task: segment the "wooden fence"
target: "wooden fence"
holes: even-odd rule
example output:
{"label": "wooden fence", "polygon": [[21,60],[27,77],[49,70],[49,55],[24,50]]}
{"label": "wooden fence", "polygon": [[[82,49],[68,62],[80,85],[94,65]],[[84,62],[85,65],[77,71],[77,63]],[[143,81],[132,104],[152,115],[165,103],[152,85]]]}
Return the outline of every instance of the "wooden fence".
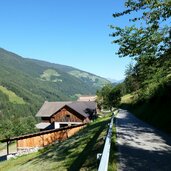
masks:
{"label": "wooden fence", "polygon": [[67,127],[56,129],[51,130],[43,131],[37,133],[29,134],[21,136],[10,138],[3,140],[0,141],[3,142],[7,142],[7,154],[9,153],[9,149],[8,148],[9,143],[13,141],[17,141],[17,150],[24,149],[34,148],[38,147],[44,147],[57,141],[62,141],[70,137],[76,133],[86,125],[87,124],[82,124],[78,125],[70,126]]}
{"label": "wooden fence", "polygon": [[84,125],[73,127],[69,127],[66,129],[57,129],[53,131],[55,132],[46,132],[45,135],[42,131],[42,134],[38,135],[33,135],[29,137],[27,137],[20,139],[17,140],[17,147],[18,149],[23,148],[27,148],[42,147],[46,146],[53,143],[53,142],[58,141],[64,140],[73,135],[81,129]]}

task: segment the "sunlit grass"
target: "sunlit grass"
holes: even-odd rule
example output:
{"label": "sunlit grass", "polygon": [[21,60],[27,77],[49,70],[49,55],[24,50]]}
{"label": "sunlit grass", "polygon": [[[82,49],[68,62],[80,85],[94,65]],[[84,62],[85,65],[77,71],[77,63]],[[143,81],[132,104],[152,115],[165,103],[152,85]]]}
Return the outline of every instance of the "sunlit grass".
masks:
{"label": "sunlit grass", "polygon": [[123,103],[127,104],[132,103],[134,95],[132,94],[128,94],[124,96],[121,98],[121,105]]}
{"label": "sunlit grass", "polygon": [[46,69],[48,70],[45,70],[41,76],[40,76],[42,80],[55,82],[60,81],[61,81],[63,80],[56,78],[60,76],[60,75],[56,70],[50,69]]}
{"label": "sunlit grass", "polygon": [[97,170],[99,162],[96,158],[97,154],[102,152],[104,144],[104,140],[103,138],[106,134],[111,115],[106,116],[98,119],[94,122],[90,123],[90,124],[75,135],[64,141],[47,147],[43,149],[36,153],[31,154],[7,161],[0,163],[0,171],[16,171],[21,170],[23,171],[32,170],[36,171],[41,170],[57,170],[61,171],[70,170],[70,171],[75,170]]}
{"label": "sunlit grass", "polygon": [[22,98],[18,96],[13,92],[7,89],[6,87],[0,86],[0,91],[1,91],[9,97],[9,101],[12,103],[19,104],[25,104],[25,102]]}
{"label": "sunlit grass", "polygon": [[117,157],[116,141],[116,129],[114,126],[112,129],[112,135],[111,144],[110,153],[109,162],[108,171],[117,171],[117,159],[118,155]]}

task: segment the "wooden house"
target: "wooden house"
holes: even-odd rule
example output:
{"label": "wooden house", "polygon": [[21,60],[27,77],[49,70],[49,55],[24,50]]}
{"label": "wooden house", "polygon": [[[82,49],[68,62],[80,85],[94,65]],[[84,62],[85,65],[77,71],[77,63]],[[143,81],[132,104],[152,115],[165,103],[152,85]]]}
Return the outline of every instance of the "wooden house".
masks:
{"label": "wooden house", "polygon": [[80,124],[87,123],[96,116],[96,103],[93,101],[84,101],[64,102],[48,102],[46,100],[36,115],[36,117],[40,117],[42,121],[36,125],[37,128],[41,130],[55,129],[67,126],[77,125]]}

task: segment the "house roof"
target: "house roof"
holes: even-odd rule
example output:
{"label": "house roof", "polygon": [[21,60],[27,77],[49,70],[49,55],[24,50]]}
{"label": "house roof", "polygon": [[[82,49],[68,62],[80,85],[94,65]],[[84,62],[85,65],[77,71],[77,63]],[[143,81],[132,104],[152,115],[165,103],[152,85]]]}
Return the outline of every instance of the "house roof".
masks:
{"label": "house roof", "polygon": [[36,123],[36,128],[40,129],[44,129],[50,125],[51,123],[42,122],[37,124]]}
{"label": "house roof", "polygon": [[88,114],[88,110],[92,110],[96,109],[96,103],[92,101],[75,101],[77,102],[73,102],[67,105],[68,106],[72,109],[79,113],[85,117],[86,117],[90,114]]}
{"label": "house roof", "polygon": [[38,117],[49,117],[56,113],[58,111],[65,106],[67,106],[72,109],[74,110],[83,116],[86,117],[88,116],[88,110],[92,110],[96,109],[96,103],[91,101],[81,101],[65,102],[48,102],[46,101],[42,106],[36,115]]}
{"label": "house roof", "polygon": [[36,115],[38,117],[48,117],[52,115],[67,104],[72,103],[70,102],[51,102],[45,101],[44,103]]}

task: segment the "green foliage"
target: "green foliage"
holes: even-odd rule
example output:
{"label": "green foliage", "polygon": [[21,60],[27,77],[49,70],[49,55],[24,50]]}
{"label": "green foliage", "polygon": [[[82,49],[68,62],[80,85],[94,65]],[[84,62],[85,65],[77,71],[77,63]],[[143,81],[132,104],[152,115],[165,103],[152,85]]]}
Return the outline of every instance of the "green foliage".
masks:
{"label": "green foliage", "polygon": [[[122,101],[122,107],[126,108],[133,112],[136,115],[145,121],[146,121],[155,126],[169,133],[171,133],[171,129],[170,125],[171,119],[171,110],[170,105],[171,99],[170,95],[171,89],[171,81],[168,81],[163,84],[158,85],[154,85],[149,88],[151,89],[147,91],[149,92],[142,92],[144,91],[137,92],[137,93],[132,95],[130,100],[130,98],[126,101]],[[138,92],[139,93],[138,96],[137,95]]]}
{"label": "green foliage", "polygon": [[[128,106],[131,106],[131,109],[141,118],[170,132],[171,130],[167,127],[171,121],[170,109],[166,109],[164,107],[168,108],[171,100],[169,96],[171,87],[171,40],[171,24],[170,20],[171,16],[171,1],[161,0],[136,0],[127,0],[125,4],[126,10],[119,13],[113,14],[114,18],[123,16],[131,13],[134,14],[136,13],[137,18],[131,18],[128,20],[134,24],[128,27],[122,28],[114,26],[110,27],[114,29],[114,33],[112,35],[114,39],[113,43],[117,43],[120,46],[117,54],[121,57],[131,57],[135,59],[135,65],[129,65],[126,71],[126,78],[124,82],[125,92],[128,93],[132,93],[131,101]],[[166,103],[163,101],[167,101]]]}
{"label": "green foliage", "polygon": [[96,96],[97,94],[97,103],[99,108],[102,109],[100,108],[108,109],[112,110],[112,107],[117,107],[119,105],[121,98],[121,86],[119,85],[113,87],[112,84],[107,84],[109,85],[105,85],[101,90],[97,91]]}
{"label": "green foliage", "polygon": [[97,101],[96,99],[98,107],[101,109],[102,108],[106,108],[104,109],[109,108],[110,108],[109,104],[109,100],[108,96],[109,98],[109,93],[110,93],[113,87],[112,84],[109,84],[105,85],[102,89],[97,91],[96,96],[97,94]]}
{"label": "green foliage", "polygon": [[119,49],[118,54],[121,57],[127,56],[137,58],[145,56],[148,57],[153,56],[158,57],[166,53],[170,54],[170,38],[171,28],[167,25],[171,25],[170,21],[171,13],[170,9],[171,7],[171,1],[147,0],[141,1],[143,0],[134,1],[136,0],[127,0],[125,3],[126,10],[122,12],[113,14],[114,17],[121,17],[127,14],[133,14],[139,12],[139,17],[130,18],[130,22],[133,22],[133,24],[137,24],[129,27],[121,28],[117,26],[110,26],[116,31],[112,35],[116,39],[112,42],[120,45]]}
{"label": "green foliage", "polygon": [[109,101],[108,99],[109,103],[109,105],[112,107],[118,107],[119,103],[120,105],[121,97],[121,90],[119,86],[117,86],[113,88],[110,92],[108,97]]}
{"label": "green foliage", "polygon": [[137,1],[131,0],[127,0],[125,4],[126,10],[122,12],[113,14],[114,17],[121,17],[125,15],[130,13],[139,12],[139,17],[131,19],[129,20],[135,25],[123,28],[110,26],[116,31],[111,35],[115,38],[114,43],[118,43],[120,46],[118,52],[119,56],[122,57],[128,56],[133,57],[136,61],[135,65],[129,65],[126,71],[126,78],[124,83],[126,88],[126,92],[129,93],[136,91],[142,91],[140,96],[142,97],[142,94],[150,97],[154,92],[155,87],[158,87],[164,80],[163,78],[168,76],[170,73],[171,62],[170,57],[171,46],[170,45],[170,38],[171,28],[169,27],[171,14],[170,10],[171,6],[171,1],[155,1],[151,0],[143,1],[139,0]]}

